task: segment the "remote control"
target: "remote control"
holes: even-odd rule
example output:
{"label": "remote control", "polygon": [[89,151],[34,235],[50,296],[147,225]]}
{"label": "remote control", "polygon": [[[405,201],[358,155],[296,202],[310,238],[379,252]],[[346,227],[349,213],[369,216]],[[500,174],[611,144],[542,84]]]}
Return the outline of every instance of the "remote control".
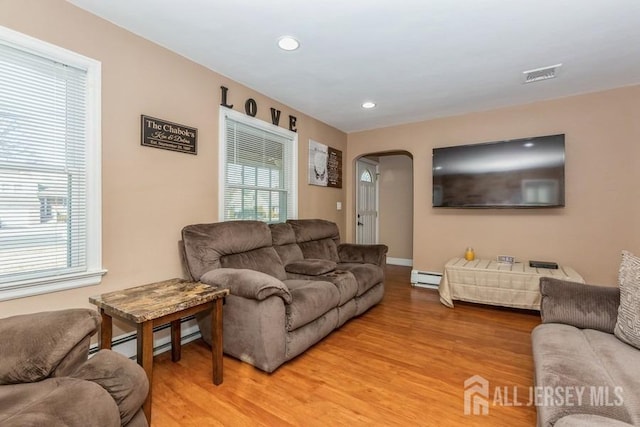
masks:
{"label": "remote control", "polygon": [[537,268],[558,269],[558,264],[554,262],[542,261],[536,261],[530,260],[529,263],[530,267]]}

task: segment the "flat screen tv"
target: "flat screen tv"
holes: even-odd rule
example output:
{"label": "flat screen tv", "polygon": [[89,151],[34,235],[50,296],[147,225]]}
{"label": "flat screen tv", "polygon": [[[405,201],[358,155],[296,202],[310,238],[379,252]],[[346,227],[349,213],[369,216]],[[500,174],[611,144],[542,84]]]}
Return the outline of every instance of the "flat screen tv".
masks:
{"label": "flat screen tv", "polygon": [[540,208],[563,207],[565,203],[564,165],[565,161],[565,134],[509,140],[478,144],[433,148],[433,207],[464,208]]}

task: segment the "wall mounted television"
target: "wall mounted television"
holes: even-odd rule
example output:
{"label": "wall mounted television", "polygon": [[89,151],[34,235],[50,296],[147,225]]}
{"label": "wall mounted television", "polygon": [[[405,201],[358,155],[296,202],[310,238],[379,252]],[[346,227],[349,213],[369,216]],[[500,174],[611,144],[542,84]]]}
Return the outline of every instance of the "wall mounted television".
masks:
{"label": "wall mounted television", "polygon": [[540,208],[563,207],[565,203],[565,134],[553,135],[476,144],[433,148],[433,207],[464,208]]}

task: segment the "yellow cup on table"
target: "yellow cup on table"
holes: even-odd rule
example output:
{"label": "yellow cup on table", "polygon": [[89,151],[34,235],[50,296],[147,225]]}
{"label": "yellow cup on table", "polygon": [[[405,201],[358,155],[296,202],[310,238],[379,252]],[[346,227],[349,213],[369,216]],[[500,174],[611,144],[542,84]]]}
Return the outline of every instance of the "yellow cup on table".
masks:
{"label": "yellow cup on table", "polygon": [[472,247],[468,247],[465,252],[464,258],[468,261],[473,261],[475,258],[475,253],[473,248]]}

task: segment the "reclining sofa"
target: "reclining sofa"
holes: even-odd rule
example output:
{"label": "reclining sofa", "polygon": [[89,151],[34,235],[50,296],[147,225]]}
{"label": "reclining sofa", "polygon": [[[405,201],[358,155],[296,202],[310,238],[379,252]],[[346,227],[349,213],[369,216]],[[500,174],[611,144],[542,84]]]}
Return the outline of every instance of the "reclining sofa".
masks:
{"label": "reclining sofa", "polygon": [[75,427],[144,427],[148,426],[142,407],[149,390],[148,379],[143,369],[133,361],[122,355],[110,350],[99,350],[92,358],[88,359],[91,336],[96,333],[101,321],[99,314],[92,309],[68,309],[8,317],[0,321],[0,425],[4,427],[56,426]]}
{"label": "reclining sofa", "polygon": [[[332,222],[315,219],[311,220],[294,220],[270,225],[257,221],[233,221],[218,223],[189,225],[182,229],[183,255],[188,274],[195,280],[224,287],[230,290],[223,313],[223,349],[226,354],[246,362],[266,372],[272,372],[285,362],[300,354],[351,318],[361,314],[382,300],[384,292],[384,271],[387,249],[385,245],[340,244],[338,226]],[[204,341],[211,345],[211,322],[208,314],[198,314],[198,323]]]}

